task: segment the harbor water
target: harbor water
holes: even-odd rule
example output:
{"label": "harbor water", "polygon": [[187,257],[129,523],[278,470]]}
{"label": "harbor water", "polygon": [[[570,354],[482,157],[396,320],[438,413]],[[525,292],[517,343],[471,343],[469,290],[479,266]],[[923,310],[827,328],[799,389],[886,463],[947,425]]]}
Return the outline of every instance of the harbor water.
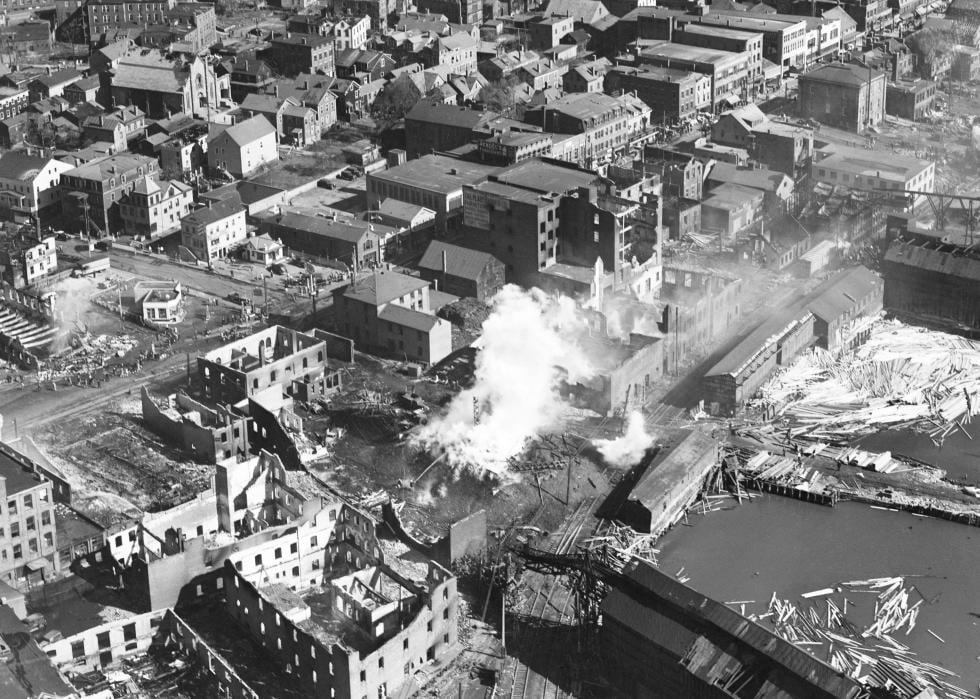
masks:
{"label": "harbor water", "polygon": [[[678,525],[660,540],[659,568],[673,577],[681,570],[693,588],[721,602],[746,601],[745,614],[765,614],[773,592],[797,605],[808,602],[799,595],[847,581],[880,577],[906,576],[906,588],[914,587],[912,599],[925,598],[917,624],[907,637],[904,629],[894,637],[914,650],[921,659],[947,668],[960,675],[951,682],[974,692],[980,682],[980,528],[897,512],[874,509],[860,503],[840,503],[834,508],[806,503],[774,495],[760,495],[741,505],[689,518],[689,525]],[[875,595],[849,594],[849,617],[865,626],[873,613]]]}
{"label": "harbor water", "polygon": [[894,454],[905,455],[946,470],[948,479],[980,487],[980,436],[972,433],[979,431],[976,425],[967,425],[970,437],[959,430],[952,431],[939,447],[928,435],[907,430],[891,430],[879,432],[857,440],[853,445],[876,452],[890,451]]}

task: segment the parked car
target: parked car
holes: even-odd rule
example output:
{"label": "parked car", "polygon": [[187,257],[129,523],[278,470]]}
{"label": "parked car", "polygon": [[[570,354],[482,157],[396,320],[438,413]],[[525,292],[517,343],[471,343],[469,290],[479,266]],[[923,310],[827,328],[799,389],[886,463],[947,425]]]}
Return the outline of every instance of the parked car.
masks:
{"label": "parked car", "polygon": [[226,297],[228,301],[242,306],[249,305],[250,302],[248,298],[237,292],[233,292]]}

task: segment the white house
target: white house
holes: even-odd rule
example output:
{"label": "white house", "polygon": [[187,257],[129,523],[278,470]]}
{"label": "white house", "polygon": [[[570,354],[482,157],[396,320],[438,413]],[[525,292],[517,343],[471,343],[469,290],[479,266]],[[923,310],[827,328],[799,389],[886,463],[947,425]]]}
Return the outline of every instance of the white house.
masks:
{"label": "white house", "polygon": [[239,246],[247,238],[246,219],[246,210],[239,197],[235,196],[216,201],[208,199],[205,206],[192,212],[181,221],[181,243],[200,259],[210,262],[228,256],[229,251]]}
{"label": "white house", "polygon": [[245,258],[249,261],[260,263],[267,266],[282,261],[285,256],[285,249],[280,241],[273,239],[269,234],[263,234],[248,239],[244,247]]}
{"label": "white house", "polygon": [[223,170],[235,177],[241,178],[251,175],[264,164],[279,160],[276,142],[276,129],[263,115],[257,115],[225,129],[209,140],[207,157],[210,170]]}
{"label": "white house", "polygon": [[52,158],[40,157],[17,151],[13,151],[4,154],[0,159],[0,210],[8,218],[19,218],[32,219],[39,214],[43,220],[60,213],[61,194],[60,185],[61,174],[72,169],[71,165]]}

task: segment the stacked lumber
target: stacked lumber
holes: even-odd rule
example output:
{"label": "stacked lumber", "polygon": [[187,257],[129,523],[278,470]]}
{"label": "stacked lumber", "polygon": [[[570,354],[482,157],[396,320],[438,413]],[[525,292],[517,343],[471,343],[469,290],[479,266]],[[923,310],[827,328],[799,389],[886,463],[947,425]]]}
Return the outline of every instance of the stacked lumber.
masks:
{"label": "stacked lumber", "polygon": [[778,414],[787,419],[793,435],[828,441],[846,440],[883,429],[909,428],[928,433],[938,443],[956,429],[973,438],[966,428],[973,416],[980,414],[980,343],[953,335],[902,324],[896,321],[876,321],[868,342],[855,350],[834,354],[818,348],[803,353],[793,365],[773,376],[760,392],[762,405],[779,406]]}

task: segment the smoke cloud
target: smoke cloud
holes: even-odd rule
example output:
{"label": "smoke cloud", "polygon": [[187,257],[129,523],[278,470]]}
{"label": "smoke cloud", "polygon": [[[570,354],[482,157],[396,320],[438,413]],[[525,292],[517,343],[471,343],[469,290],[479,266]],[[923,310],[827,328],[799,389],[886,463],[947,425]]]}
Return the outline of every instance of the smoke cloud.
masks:
{"label": "smoke cloud", "polygon": [[646,450],[653,445],[654,438],[647,433],[644,418],[640,412],[635,411],[630,414],[626,430],[622,436],[611,440],[594,440],[595,446],[606,462],[617,467],[630,467],[641,460]]}
{"label": "smoke cloud", "polygon": [[508,459],[520,453],[531,438],[556,426],[567,406],[558,389],[564,379],[573,383],[593,377],[597,370],[576,338],[587,333],[587,322],[569,297],[552,298],[537,288],[529,291],[508,284],[493,298],[491,314],[483,325],[482,347],[476,361],[473,386],[459,393],[450,403],[446,415],[429,422],[413,439],[415,445],[433,452],[445,452],[449,464],[456,468],[469,469],[480,475],[505,475]]}

